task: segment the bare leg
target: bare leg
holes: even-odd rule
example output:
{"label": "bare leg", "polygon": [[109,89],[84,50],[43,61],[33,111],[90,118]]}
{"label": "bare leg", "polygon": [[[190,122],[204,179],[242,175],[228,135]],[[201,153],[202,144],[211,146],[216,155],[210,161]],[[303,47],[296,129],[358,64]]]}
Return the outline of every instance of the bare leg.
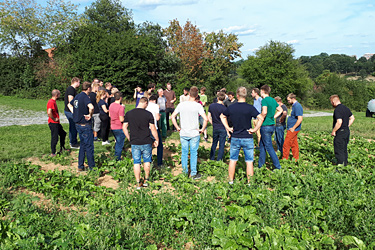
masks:
{"label": "bare leg", "polygon": [[248,183],[250,183],[250,176],[251,178],[254,174],[254,171],[253,162],[246,162],[246,166],[247,168],[246,170]]}
{"label": "bare leg", "polygon": [[141,182],[140,181],[140,171],[141,173],[140,168],[140,164],[134,164],[134,172],[137,183]]}
{"label": "bare leg", "polygon": [[147,180],[149,179],[150,169],[150,162],[147,162],[143,164],[144,169],[145,173],[145,179]]}
{"label": "bare leg", "polygon": [[236,165],[237,161],[230,160],[228,170],[229,178],[229,182],[232,182],[234,179]]}

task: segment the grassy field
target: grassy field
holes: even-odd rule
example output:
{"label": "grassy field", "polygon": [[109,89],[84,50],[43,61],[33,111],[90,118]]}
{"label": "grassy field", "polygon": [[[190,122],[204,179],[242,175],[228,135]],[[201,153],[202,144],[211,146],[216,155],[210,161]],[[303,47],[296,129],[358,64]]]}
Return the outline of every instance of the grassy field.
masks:
{"label": "grassy field", "polygon": [[[299,161],[281,161],[281,171],[274,171],[269,159],[262,169],[256,168],[251,187],[246,185],[244,157],[240,155],[234,185],[227,184],[227,171],[229,154],[227,146],[223,163],[209,160],[209,145],[200,147],[198,170],[204,175],[200,181],[194,181],[181,174],[181,149],[179,144],[170,144],[179,139],[176,132],[167,137],[165,145],[164,163],[168,168],[160,169],[152,168],[150,186],[136,192],[131,156],[128,143],[123,153],[124,161],[115,162],[113,145],[103,147],[100,142],[95,142],[95,161],[99,170],[81,174],[76,173],[77,163],[77,150],[49,159],[50,132],[47,125],[14,126],[0,127],[0,215],[0,249],[221,249],[375,249],[375,193],[374,170],[375,164],[374,119],[364,117],[364,113],[354,113],[356,120],[352,128],[352,138],[349,144],[349,167],[335,167],[331,133],[332,117],[318,117],[304,118],[302,130],[299,139],[301,157]],[[0,97],[0,106],[9,101],[14,109],[18,104]],[[31,102],[24,100],[23,105],[30,106],[35,100]],[[259,153],[255,151],[255,167]],[[39,106],[35,111],[44,110],[44,106]],[[207,132],[212,135],[212,126]],[[69,125],[64,125],[66,132]]]}

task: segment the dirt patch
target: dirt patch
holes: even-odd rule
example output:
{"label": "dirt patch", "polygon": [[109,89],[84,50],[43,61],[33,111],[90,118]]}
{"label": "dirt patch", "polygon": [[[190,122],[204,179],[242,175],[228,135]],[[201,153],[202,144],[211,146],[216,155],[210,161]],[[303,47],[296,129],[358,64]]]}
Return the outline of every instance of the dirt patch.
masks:
{"label": "dirt patch", "polygon": [[74,172],[78,171],[77,170],[77,165],[75,161],[72,162],[71,165],[65,166],[67,165],[56,164],[52,162],[45,162],[35,157],[34,157],[26,159],[26,161],[27,161],[34,165],[39,165],[43,171],[55,171],[56,169],[60,171],[64,170],[68,170]]}
{"label": "dirt patch", "polygon": [[117,180],[114,180],[112,176],[108,175],[104,175],[103,177],[98,178],[98,184],[101,186],[107,187],[108,188],[117,189],[119,188],[119,184]]}

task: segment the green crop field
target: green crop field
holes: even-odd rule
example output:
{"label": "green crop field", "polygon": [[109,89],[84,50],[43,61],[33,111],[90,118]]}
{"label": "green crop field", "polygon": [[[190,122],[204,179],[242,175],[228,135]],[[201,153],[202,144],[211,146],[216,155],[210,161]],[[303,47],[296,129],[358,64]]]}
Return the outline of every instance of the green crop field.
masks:
{"label": "green crop field", "polygon": [[[227,184],[227,171],[229,154],[227,146],[224,162],[209,161],[209,144],[202,143],[198,153],[198,169],[203,175],[202,180],[196,181],[181,175],[180,159],[181,150],[176,132],[169,137],[164,144],[165,169],[152,168],[150,186],[141,190],[136,190],[129,144],[125,145],[124,160],[118,163],[114,159],[114,144],[102,146],[100,142],[95,142],[96,164],[99,170],[85,173],[77,173],[77,151],[66,152],[54,158],[49,158],[50,131],[47,125],[14,126],[0,127],[0,249],[228,249],[375,249],[375,186],[374,169],[375,165],[374,118],[365,118],[363,113],[356,113],[349,145],[349,166],[335,166],[331,133],[332,117],[310,117],[304,118],[299,139],[301,157],[299,161],[281,161],[282,169],[273,171],[268,158],[266,166],[259,170],[255,161],[255,174],[250,187],[246,185],[244,157],[240,155],[234,185]],[[31,107],[33,101],[14,102],[0,97],[0,104],[13,108]],[[42,104],[30,111],[44,111],[45,100]],[[68,132],[68,125],[64,123],[64,129]],[[256,151],[256,161],[260,152]],[[212,134],[211,126],[208,131]]]}

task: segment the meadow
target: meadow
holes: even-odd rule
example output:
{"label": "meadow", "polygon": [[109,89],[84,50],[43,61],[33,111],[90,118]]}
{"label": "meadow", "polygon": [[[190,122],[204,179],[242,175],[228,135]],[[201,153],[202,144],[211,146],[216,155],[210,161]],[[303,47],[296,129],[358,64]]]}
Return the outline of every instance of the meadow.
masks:
{"label": "meadow", "polygon": [[[299,161],[281,161],[281,171],[274,170],[268,159],[266,166],[260,169],[256,167],[251,187],[246,186],[244,159],[241,155],[237,166],[235,184],[230,186],[227,182],[227,166],[229,155],[227,146],[224,162],[209,161],[209,143],[201,142],[198,169],[203,175],[202,180],[196,181],[181,175],[180,155],[181,151],[176,133],[169,136],[164,143],[165,169],[152,169],[150,187],[136,191],[129,145],[125,145],[124,160],[119,162],[114,161],[114,143],[103,147],[100,142],[95,142],[97,172],[77,173],[77,151],[66,152],[54,158],[49,158],[50,131],[47,125],[14,126],[0,127],[0,217],[0,249],[227,249],[375,249],[375,187],[374,168],[375,164],[374,119],[368,118],[362,113],[356,113],[349,145],[349,166],[335,166],[331,133],[332,117],[312,117],[304,118],[299,140],[301,157]],[[0,96],[0,104],[15,108],[33,107],[33,111],[44,111],[46,101],[30,100],[17,101]],[[61,116],[63,110],[61,101],[59,107]],[[213,134],[210,126],[208,134]],[[68,124],[63,127],[68,131]]]}

